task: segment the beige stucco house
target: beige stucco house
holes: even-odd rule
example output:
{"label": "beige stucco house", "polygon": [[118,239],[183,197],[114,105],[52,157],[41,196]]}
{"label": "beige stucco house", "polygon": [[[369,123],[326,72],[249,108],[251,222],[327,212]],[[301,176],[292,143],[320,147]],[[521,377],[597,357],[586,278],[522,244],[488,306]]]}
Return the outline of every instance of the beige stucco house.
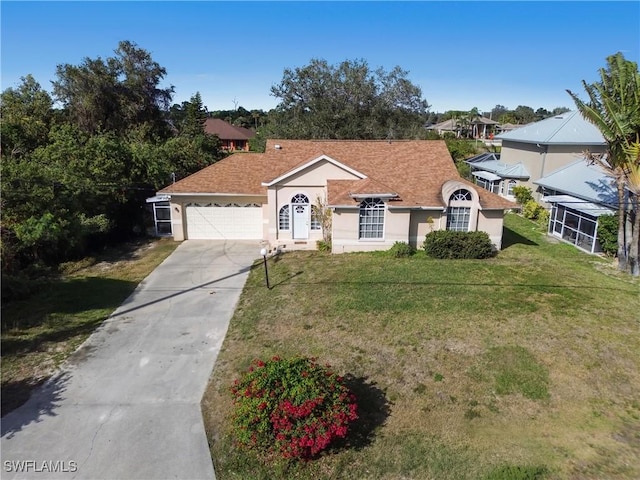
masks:
{"label": "beige stucco house", "polygon": [[599,130],[592,124],[584,119],[578,111],[570,111],[500,134],[495,138],[501,140],[502,148],[500,154],[488,153],[479,155],[466,161],[471,167],[477,185],[509,199],[513,199],[513,186],[522,185],[532,189],[537,200],[541,200],[542,194],[537,191],[536,181],[563,167],[573,163],[584,156],[584,152],[601,153],[606,150],[606,143]]}
{"label": "beige stucco house", "polygon": [[317,241],[323,238],[322,226],[318,218],[319,206],[327,208],[332,212],[331,232],[333,253],[389,249],[397,240],[420,246],[428,231],[440,229],[471,231],[486,231],[497,248],[501,248],[504,211],[517,205],[460,178],[444,141],[356,141],[268,140],[265,153],[237,153],[157,192],[169,201],[173,239],[247,239],[264,241],[271,249],[315,249]]}

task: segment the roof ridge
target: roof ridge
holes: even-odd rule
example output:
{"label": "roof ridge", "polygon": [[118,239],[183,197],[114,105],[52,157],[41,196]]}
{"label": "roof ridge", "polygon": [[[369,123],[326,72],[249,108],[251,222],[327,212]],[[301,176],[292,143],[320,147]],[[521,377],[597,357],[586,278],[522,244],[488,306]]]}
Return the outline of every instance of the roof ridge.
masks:
{"label": "roof ridge", "polygon": [[[561,130],[567,125],[570,120],[574,118],[578,111],[571,111],[560,114],[552,116],[547,118],[546,120],[557,119],[561,119],[564,121],[545,139],[545,143],[551,141],[554,136],[558,134],[560,130]],[[566,114],[566,118],[564,117]]]}

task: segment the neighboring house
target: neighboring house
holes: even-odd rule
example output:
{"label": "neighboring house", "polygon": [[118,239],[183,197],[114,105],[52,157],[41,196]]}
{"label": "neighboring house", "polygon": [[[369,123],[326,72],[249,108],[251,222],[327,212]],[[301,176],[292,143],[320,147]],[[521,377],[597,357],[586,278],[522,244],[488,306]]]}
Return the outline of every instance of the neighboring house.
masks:
{"label": "neighboring house", "polygon": [[543,195],[542,200],[552,205],[548,233],[570,243],[581,249],[590,253],[600,253],[601,249],[597,239],[598,218],[602,215],[617,213],[617,191],[615,180],[598,166],[588,163],[586,159],[582,158],[533,182],[539,186]]}
{"label": "neighboring house", "polygon": [[493,120],[485,117],[477,117],[471,121],[472,136],[475,138],[481,138],[483,139],[492,137],[495,133],[496,128],[499,126],[499,122]]}
{"label": "neighboring house", "polygon": [[175,239],[243,239],[264,240],[270,248],[293,249],[314,249],[323,236],[317,210],[319,203],[332,211],[331,232],[333,253],[389,249],[397,240],[420,246],[426,234],[433,230],[486,231],[497,248],[501,248],[504,210],[518,207],[513,203],[478,187],[459,176],[444,141],[356,141],[268,140],[265,153],[237,154],[226,158],[157,192],[170,197],[173,235]]}
{"label": "neighboring house", "polygon": [[[592,124],[587,122],[576,110],[557,115],[498,135],[494,138],[502,140],[501,155],[483,157],[484,154],[468,159],[467,163],[472,167],[472,174],[477,178],[483,178],[490,181],[485,187],[495,192],[495,183],[499,184],[499,194],[512,200],[512,188],[516,185],[524,185],[535,191],[536,187],[535,182],[546,175],[583,157],[586,150],[595,153],[603,153],[606,149],[606,143],[598,129]],[[517,175],[513,175],[509,167],[514,167]],[[486,172],[493,175],[483,175],[478,172]],[[536,199],[540,200],[540,193],[535,194]]]}
{"label": "neighboring house", "polygon": [[249,140],[255,136],[255,132],[245,128],[235,126],[221,119],[207,118],[204,123],[204,129],[205,133],[216,135],[221,141],[223,150],[234,151],[249,151]]}
{"label": "neighboring house", "polygon": [[465,136],[467,134],[474,138],[488,138],[493,134],[498,122],[485,117],[477,117],[467,123],[456,119],[451,119],[426,127],[426,129],[435,131],[440,135],[449,132],[455,133],[457,137]]}
{"label": "neighboring house", "polygon": [[518,181],[525,181],[529,179],[530,175],[521,162],[514,164],[509,164],[501,161],[501,154],[489,152],[477,155],[465,161],[471,168],[471,173],[474,178],[477,185],[485,189],[514,201],[513,189],[518,183]]}
{"label": "neighboring house", "polygon": [[523,125],[519,124],[506,123],[502,123],[497,126],[497,133],[502,134],[500,133],[504,133],[523,127]]}
{"label": "neighboring house", "polygon": [[426,129],[434,131],[441,135],[447,132],[450,132],[454,133],[458,132],[457,123],[455,119],[451,119],[431,125],[427,126]]}

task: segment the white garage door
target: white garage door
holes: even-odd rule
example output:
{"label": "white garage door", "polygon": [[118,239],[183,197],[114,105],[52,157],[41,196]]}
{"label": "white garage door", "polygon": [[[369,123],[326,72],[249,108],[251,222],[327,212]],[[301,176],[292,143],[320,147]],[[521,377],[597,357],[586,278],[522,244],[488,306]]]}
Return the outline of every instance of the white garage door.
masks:
{"label": "white garage door", "polygon": [[225,239],[238,240],[245,239],[250,240],[263,238],[263,224],[262,207],[258,204],[251,203],[247,204],[230,203],[226,204],[210,203],[188,203],[186,207],[187,239]]}

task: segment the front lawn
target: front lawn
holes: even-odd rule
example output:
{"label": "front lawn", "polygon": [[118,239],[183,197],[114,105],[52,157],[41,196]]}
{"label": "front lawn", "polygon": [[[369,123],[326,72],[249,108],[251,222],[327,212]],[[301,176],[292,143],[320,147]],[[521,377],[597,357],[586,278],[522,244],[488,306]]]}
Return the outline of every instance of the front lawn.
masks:
{"label": "front lawn", "polygon": [[[568,245],[548,241],[533,223],[511,214],[506,218],[505,249],[491,260],[436,261],[419,254],[409,259],[395,259],[381,253],[330,255],[313,252],[291,252],[269,261],[272,290],[266,290],[262,268],[252,270],[232,321],[202,405],[218,478],[346,478],[487,479],[548,478],[613,479],[640,478],[640,282],[617,273],[609,261],[581,253]],[[234,446],[230,432],[231,384],[254,358],[269,358],[273,356],[306,355],[332,365],[348,382],[360,399],[360,419],[353,430],[349,448],[338,448],[314,461],[298,465],[268,464]]]}

